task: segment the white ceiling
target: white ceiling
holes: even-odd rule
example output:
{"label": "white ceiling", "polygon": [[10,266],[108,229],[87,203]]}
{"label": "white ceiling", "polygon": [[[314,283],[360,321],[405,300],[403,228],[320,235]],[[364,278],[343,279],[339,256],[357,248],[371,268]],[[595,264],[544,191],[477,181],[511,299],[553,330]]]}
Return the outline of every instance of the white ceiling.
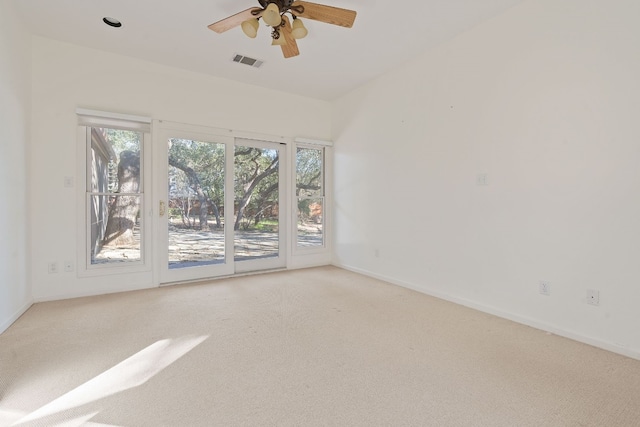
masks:
{"label": "white ceiling", "polygon": [[[134,0],[13,0],[25,23],[33,34],[233,80],[319,99],[332,100],[417,55],[505,11],[524,0],[409,0],[401,1],[363,0],[318,0],[314,2],[358,11],[353,28],[349,29],[304,19],[310,35],[298,42],[301,56],[283,59],[280,48],[272,46],[268,30],[262,23],[256,39],[248,39],[239,27],[219,35],[208,29],[207,25],[245,9],[259,5],[257,0],[182,0],[178,1]],[[235,53],[263,60],[265,65],[258,69],[232,62]],[[120,29],[108,27],[101,20],[106,16],[116,18],[124,24]]]}

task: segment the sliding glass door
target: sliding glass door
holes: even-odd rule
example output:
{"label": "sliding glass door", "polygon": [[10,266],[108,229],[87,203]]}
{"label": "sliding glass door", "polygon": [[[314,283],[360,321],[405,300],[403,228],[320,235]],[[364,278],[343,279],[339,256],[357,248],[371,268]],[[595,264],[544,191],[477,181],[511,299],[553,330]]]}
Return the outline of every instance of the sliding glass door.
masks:
{"label": "sliding glass door", "polygon": [[234,258],[237,272],[260,270],[282,267],[286,264],[281,249],[285,247],[284,240],[286,227],[282,226],[285,209],[282,199],[285,193],[283,189],[283,165],[284,145],[247,140],[240,140],[235,143],[234,160]]}
{"label": "sliding glass door", "polygon": [[161,279],[161,283],[171,283],[281,267],[285,265],[284,249],[283,200],[284,195],[281,163],[284,152],[279,144],[217,136],[213,134],[166,130],[162,134],[163,149],[159,163],[162,184],[158,203]]}

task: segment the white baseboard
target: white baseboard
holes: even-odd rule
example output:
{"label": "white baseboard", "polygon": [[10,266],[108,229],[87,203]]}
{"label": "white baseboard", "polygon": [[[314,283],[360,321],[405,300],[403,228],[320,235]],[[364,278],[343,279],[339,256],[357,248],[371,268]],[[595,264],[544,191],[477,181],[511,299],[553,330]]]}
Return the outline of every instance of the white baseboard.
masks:
{"label": "white baseboard", "polygon": [[80,298],[97,296],[129,292],[144,290],[149,289],[156,288],[159,287],[151,284],[143,284],[141,285],[130,286],[114,288],[100,288],[87,291],[42,295],[35,295],[34,299],[34,303],[38,303],[62,300]]}
{"label": "white baseboard", "polygon": [[0,324],[0,335],[4,332],[19,318],[33,305],[34,301],[31,299],[26,303],[18,310],[11,316]]}
{"label": "white baseboard", "polygon": [[560,328],[553,325],[483,304],[470,300],[437,291],[382,275],[358,268],[334,262],[334,266],[409,289],[437,298],[470,308],[541,330],[615,353],[638,360],[640,360],[640,352],[609,342],[586,336],[582,334]]}

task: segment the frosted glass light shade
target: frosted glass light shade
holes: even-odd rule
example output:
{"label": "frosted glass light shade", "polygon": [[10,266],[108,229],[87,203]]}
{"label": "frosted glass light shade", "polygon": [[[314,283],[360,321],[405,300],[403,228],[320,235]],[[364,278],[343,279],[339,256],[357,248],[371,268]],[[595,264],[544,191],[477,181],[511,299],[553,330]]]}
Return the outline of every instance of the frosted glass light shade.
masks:
{"label": "frosted glass light shade", "polygon": [[295,39],[301,39],[307,36],[308,32],[308,31],[302,22],[301,19],[298,18],[293,21],[292,28],[292,34]]}
{"label": "frosted glass light shade", "polygon": [[259,24],[258,19],[254,18],[242,22],[241,27],[243,31],[247,36],[251,38],[255,38],[256,37],[259,26]]}
{"label": "frosted glass light shade", "polygon": [[266,24],[270,26],[275,27],[280,25],[282,20],[278,6],[274,3],[269,3],[264,13],[263,13],[262,17]]}

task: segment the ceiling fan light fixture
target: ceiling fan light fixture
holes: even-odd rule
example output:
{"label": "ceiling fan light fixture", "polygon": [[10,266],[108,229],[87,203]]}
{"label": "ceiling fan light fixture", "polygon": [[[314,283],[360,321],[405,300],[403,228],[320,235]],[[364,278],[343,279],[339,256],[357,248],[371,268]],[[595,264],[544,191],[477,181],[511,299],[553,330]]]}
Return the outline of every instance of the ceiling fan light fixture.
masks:
{"label": "ceiling fan light fixture", "polygon": [[272,39],[272,45],[280,46],[285,59],[300,55],[296,40],[308,36],[308,31],[299,17],[348,28],[352,28],[356,15],[356,11],[300,0],[258,0],[259,7],[249,8],[209,25],[209,29],[220,34],[238,26],[242,26],[244,33],[251,38],[256,37],[258,31],[255,27],[257,20],[264,20],[265,25],[269,26]]}
{"label": "ceiling fan light fixture", "polygon": [[297,18],[296,17],[293,21],[292,28],[292,35],[294,39],[301,39],[307,36],[308,32],[301,19]]}
{"label": "ceiling fan light fixture", "polygon": [[282,46],[287,44],[286,40],[283,34],[281,32],[278,37],[274,34],[272,37],[272,45],[275,46]]}
{"label": "ceiling fan light fixture", "polygon": [[250,38],[255,38],[257,34],[259,26],[259,23],[257,18],[252,18],[242,22],[241,27],[245,35],[246,35]]}
{"label": "ceiling fan light fixture", "polygon": [[270,26],[275,27],[280,25],[282,20],[279,7],[274,3],[270,3],[266,8],[264,13],[262,17],[266,24]]}

